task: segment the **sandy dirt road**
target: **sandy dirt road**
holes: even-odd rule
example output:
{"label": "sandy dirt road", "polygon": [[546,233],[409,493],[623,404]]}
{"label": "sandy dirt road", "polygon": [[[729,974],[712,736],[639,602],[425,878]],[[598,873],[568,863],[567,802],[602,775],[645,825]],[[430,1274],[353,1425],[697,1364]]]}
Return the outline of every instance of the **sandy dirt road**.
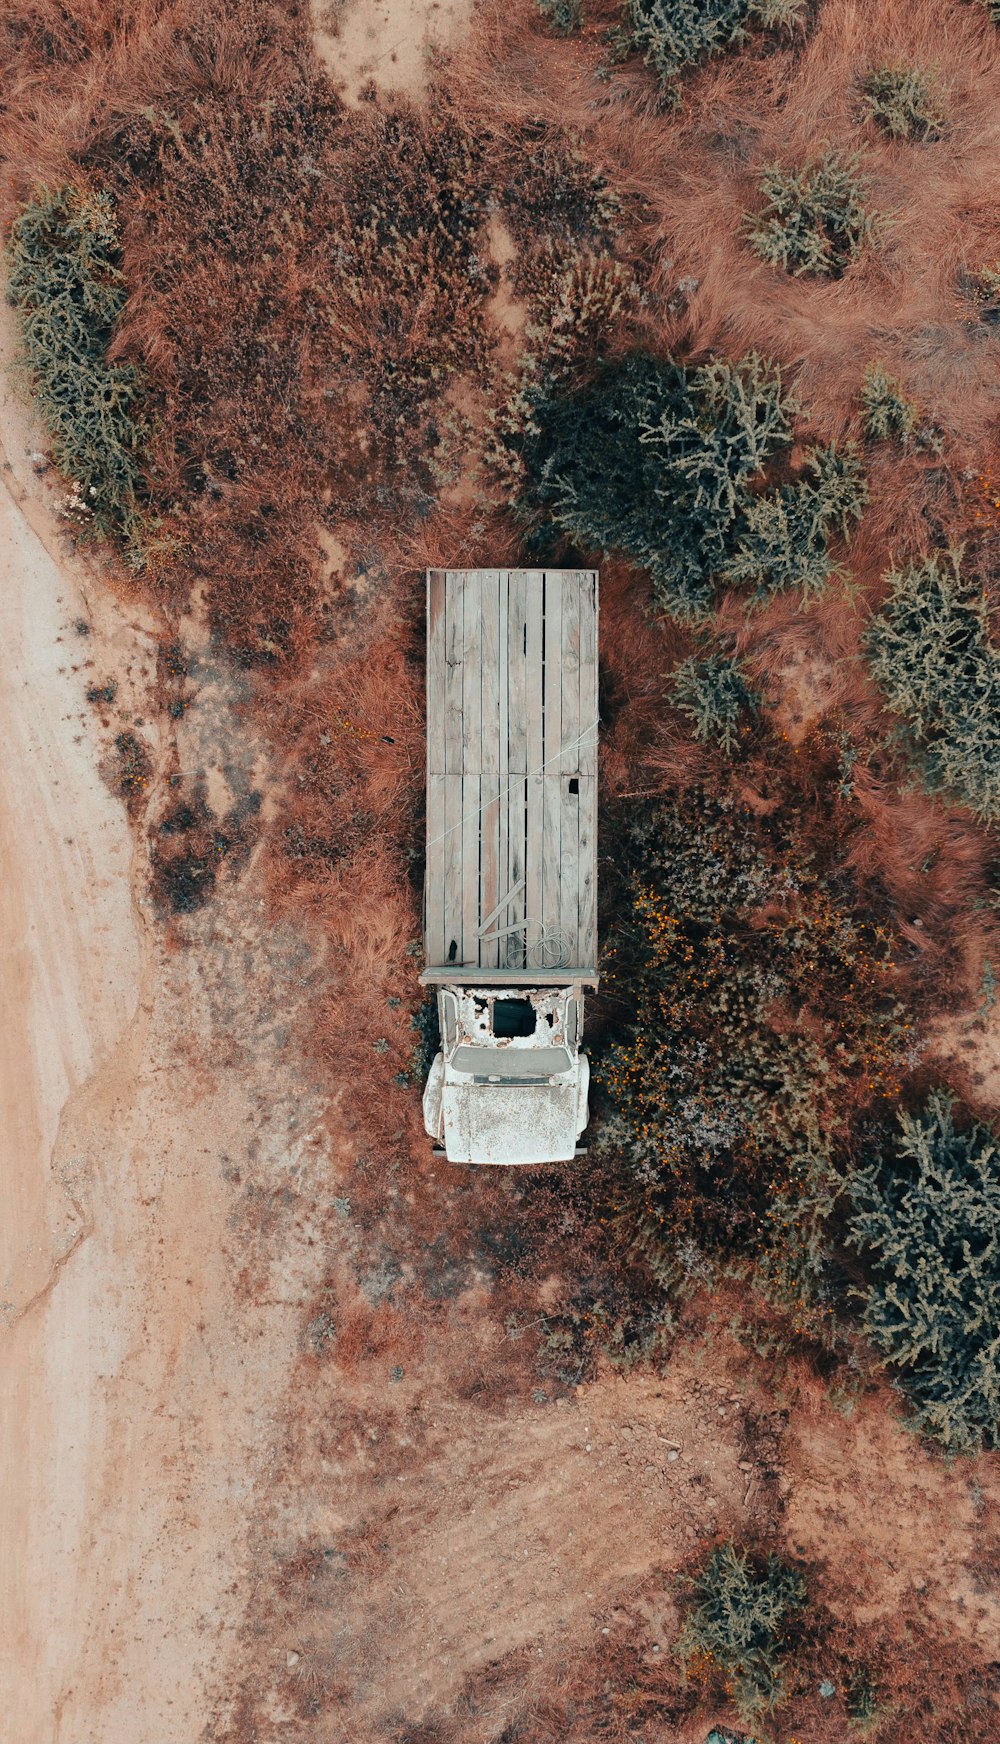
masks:
{"label": "sandy dirt road", "polygon": [[[0,1145],[4,1192],[0,1377],[3,1399],[0,1504],[0,1637],[4,1642],[1,1701],[11,1744],[161,1744],[198,1737],[231,1603],[245,1501],[270,1448],[272,1426],[297,1334],[299,1296],[308,1285],[308,1241],[297,1244],[298,1261],[283,1270],[280,1235],[270,1246],[275,1269],[252,1308],[239,1300],[228,1228],[248,1186],[247,1157],[255,1180],[308,1172],[319,1147],[306,1134],[312,1107],[287,1050],[283,1016],[308,985],[312,959],[299,943],[265,931],[255,902],[213,916],[208,950],[171,952],[148,919],[145,872],[122,804],[100,776],[115,729],[136,716],[154,762],[166,751],[142,710],[154,663],[157,624],[130,602],[122,603],[71,548],[54,512],[59,498],[30,464],[39,439],[9,388],[2,407],[5,449],[0,496],[0,612],[6,661],[0,684],[0,954],[4,992],[0,1047]],[[206,675],[206,706],[173,757],[203,759],[209,780],[236,754],[226,743],[229,693],[215,695]],[[104,725],[84,697],[88,681],[120,678],[119,715]]]}

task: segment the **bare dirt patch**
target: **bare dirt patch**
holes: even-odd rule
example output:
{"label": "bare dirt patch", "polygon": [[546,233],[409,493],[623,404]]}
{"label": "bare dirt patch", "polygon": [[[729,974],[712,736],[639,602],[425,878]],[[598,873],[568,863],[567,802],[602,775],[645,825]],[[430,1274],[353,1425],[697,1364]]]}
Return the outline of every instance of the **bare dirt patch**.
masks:
{"label": "bare dirt patch", "polygon": [[323,64],[348,103],[357,104],[366,88],[373,86],[384,92],[399,91],[419,100],[425,93],[429,74],[440,52],[460,42],[471,17],[473,0],[312,0],[316,49]]}

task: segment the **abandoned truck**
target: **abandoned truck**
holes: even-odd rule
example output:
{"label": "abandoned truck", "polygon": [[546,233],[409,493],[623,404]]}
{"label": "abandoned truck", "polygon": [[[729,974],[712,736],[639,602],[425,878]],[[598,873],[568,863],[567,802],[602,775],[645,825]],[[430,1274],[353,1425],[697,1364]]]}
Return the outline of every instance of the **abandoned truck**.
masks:
{"label": "abandoned truck", "polygon": [[423,984],[436,989],[441,1042],[424,1091],[424,1124],[440,1155],[462,1164],[527,1164],[573,1160],[588,1119],[589,1066],[582,1048],[584,989],[596,987],[596,864],[598,575],[590,570],[431,570],[428,574],[427,669],[427,831]]}

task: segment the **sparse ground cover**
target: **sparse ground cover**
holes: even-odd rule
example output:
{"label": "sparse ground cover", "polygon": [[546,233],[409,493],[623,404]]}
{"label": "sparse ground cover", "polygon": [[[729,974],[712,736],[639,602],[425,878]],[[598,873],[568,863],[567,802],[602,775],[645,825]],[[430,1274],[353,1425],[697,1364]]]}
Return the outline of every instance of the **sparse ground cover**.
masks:
{"label": "sparse ground cover", "polygon": [[[129,4],[2,0],[0,30],[9,279],[48,449],[19,487],[51,539],[108,534],[85,574],[145,640],[131,675],[122,640],[67,619],[83,724],[132,822],[146,962],[132,1053],[69,1112],[60,1165],[96,1231],[108,1300],[147,1301],[153,1334],[136,1407],[125,1354],[95,1351],[88,1382],[143,1425],[127,1482],[152,1485],[167,1557],[113,1485],[110,1437],[78,1536],[100,1597],[35,1694],[82,1737],[350,1740],[726,1738],[993,1740],[998,1729],[993,1129],[1000,1114],[993,729],[997,537],[995,230],[986,121],[1000,98],[1000,38],[985,6],[629,6],[483,8],[418,70],[380,46],[413,8]],[[420,1135],[418,1002],[424,566],[602,557],[604,988],[590,1019],[598,1092],[593,1162],[576,1175],[442,1177]],[[219,1652],[197,1655],[176,1712],[152,1684],[138,1723],[125,1695],[158,1630],[186,1643],[182,1543],[202,1582]],[[184,1403],[177,1444],[145,1416],[159,1361]],[[75,1289],[72,1241],[59,1249],[47,1293]],[[121,1649],[122,1591],[143,1593]],[[143,1100],[163,1073],[171,1117]]]}

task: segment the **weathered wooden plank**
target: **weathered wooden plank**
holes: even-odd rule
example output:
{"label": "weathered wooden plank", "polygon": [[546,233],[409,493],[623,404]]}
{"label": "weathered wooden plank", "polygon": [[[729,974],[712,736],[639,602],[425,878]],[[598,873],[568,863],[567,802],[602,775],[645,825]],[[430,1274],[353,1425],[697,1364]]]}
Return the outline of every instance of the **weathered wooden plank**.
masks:
{"label": "weathered wooden plank", "polygon": [[587,571],[582,578],[580,633],[580,729],[582,736],[579,754],[580,817],[578,888],[578,960],[584,964],[596,963],[597,942],[596,927],[598,723],[599,695],[598,641],[598,575]]}
{"label": "weathered wooden plank", "polygon": [[582,963],[580,936],[580,863],[581,802],[579,777],[561,774],[558,778],[560,819],[561,862],[560,927],[567,949],[566,961],[573,964]]}
{"label": "weathered wooden plank", "polygon": [[[510,577],[508,570],[498,573],[498,697],[499,719],[498,754],[498,899],[509,891],[509,822],[510,800],[509,789],[510,773],[509,740],[509,599]],[[504,965],[507,961],[506,944],[497,943],[497,964]],[[510,920],[509,910],[505,910],[502,917],[505,924]]]}
{"label": "weathered wooden plank", "polygon": [[445,626],[445,672],[442,735],[444,746],[444,772],[461,774],[462,764],[463,651],[465,587],[463,574],[449,571],[446,578]]}
{"label": "weathered wooden plank", "polygon": [[507,819],[508,859],[507,891],[511,894],[504,918],[504,925],[511,929],[501,950],[501,961],[517,967],[523,956],[525,908],[525,888],[527,851],[526,830],[527,800],[527,779],[524,775],[512,774],[508,777],[506,814]]}
{"label": "weathered wooden plank", "polygon": [[426,763],[427,771],[424,907],[425,956],[429,965],[441,962],[444,954],[445,898],[443,872],[444,858],[444,805],[443,774],[445,766],[444,727],[446,615],[446,575],[441,569],[428,572],[426,685],[427,693]]}
{"label": "weathered wooden plank", "polygon": [[[599,978],[594,965],[573,965],[568,970],[565,966],[548,970],[535,968],[513,969],[505,966],[495,969],[483,969],[477,977],[483,985],[502,986],[564,986],[573,985],[578,988],[598,985]],[[445,967],[436,966],[423,971],[418,978],[422,985],[441,985],[455,979],[454,972]]]}
{"label": "weathered wooden plank", "polygon": [[598,772],[598,733],[597,729],[598,707],[598,612],[599,608],[598,579],[596,572],[581,572],[580,661],[580,730],[583,735],[579,758],[579,771],[582,776],[596,777]]}
{"label": "weathered wooden plank", "polygon": [[583,579],[578,572],[568,572],[563,579],[563,608],[560,640],[558,644],[561,674],[562,715],[561,738],[562,756],[558,768],[561,774],[571,776],[579,773],[581,721],[581,586]]}
{"label": "weathered wooden plank", "polygon": [[562,741],[561,732],[561,703],[562,675],[560,655],[563,615],[563,578],[559,571],[547,571],[544,578],[544,658],[543,681],[543,757],[546,768],[558,769],[558,758]]}
{"label": "weathered wooden plank", "polygon": [[539,938],[544,922],[542,873],[543,869],[544,757],[543,730],[544,693],[544,572],[529,572],[527,578],[526,621],[526,682],[527,760],[528,764],[525,866],[525,925],[528,951]]}
{"label": "weathered wooden plank", "polygon": [[563,581],[559,571],[545,573],[544,614],[543,725],[541,850],[541,892],[538,935],[539,943],[561,933],[561,813],[558,777],[562,740],[562,673],[560,655],[563,615]]}
{"label": "weathered wooden plank", "polygon": [[[561,818],[560,785],[558,774],[545,773],[539,780],[542,792],[541,823],[541,906],[538,914],[539,926],[532,931],[532,942],[553,939],[562,932]],[[539,960],[548,960],[543,954]]]}
{"label": "weathered wooden plank", "polygon": [[[512,899],[508,912],[508,923],[524,922],[525,912],[526,836],[526,779],[528,768],[527,675],[527,605],[529,573],[520,569],[508,573],[508,742],[507,831],[508,839],[507,890],[521,887]],[[507,962],[517,964],[516,937],[512,934],[505,952]]]}
{"label": "weathered wooden plank", "polygon": [[444,949],[441,962],[463,963],[463,935],[462,776],[460,771],[452,771],[443,778],[444,794],[444,831],[442,869],[442,880],[444,888]]}
{"label": "weathered wooden plank", "polygon": [[[500,580],[498,571],[483,571],[481,578],[481,753],[480,824],[481,846],[480,877],[480,905],[477,923],[477,932],[499,901],[500,742],[499,606]],[[498,941],[480,938],[476,959],[483,965],[494,966],[498,964]]]}
{"label": "weathered wooden plank", "polygon": [[596,960],[596,793],[597,785],[596,776],[579,776],[579,853],[576,885],[578,892],[578,920],[576,961],[581,965],[592,965]]}
{"label": "weathered wooden plank", "polygon": [[511,571],[509,577],[507,633],[508,637],[508,702],[509,768],[515,774],[528,772],[526,662],[527,585],[527,572]]}
{"label": "weathered wooden plank", "polygon": [[447,776],[429,770],[427,780],[426,813],[427,843],[424,898],[425,912],[425,955],[428,965],[441,964],[445,959],[447,944],[445,937],[446,914],[445,865],[445,787]]}
{"label": "weathered wooden plank", "polygon": [[571,962],[578,962],[579,893],[577,884],[579,863],[579,807],[578,786],[574,791],[569,785],[578,775],[580,748],[580,662],[581,578],[578,571],[565,573],[563,580],[563,610],[558,655],[561,673],[561,757],[553,767],[560,775],[559,799],[561,874],[559,901],[560,930],[567,943]]}
{"label": "weathered wooden plank", "polygon": [[478,962],[477,935],[480,915],[481,783],[482,732],[481,727],[482,665],[482,573],[473,570],[465,575],[463,634],[462,766],[463,770],[462,863],[463,892],[462,899],[463,961]]}

